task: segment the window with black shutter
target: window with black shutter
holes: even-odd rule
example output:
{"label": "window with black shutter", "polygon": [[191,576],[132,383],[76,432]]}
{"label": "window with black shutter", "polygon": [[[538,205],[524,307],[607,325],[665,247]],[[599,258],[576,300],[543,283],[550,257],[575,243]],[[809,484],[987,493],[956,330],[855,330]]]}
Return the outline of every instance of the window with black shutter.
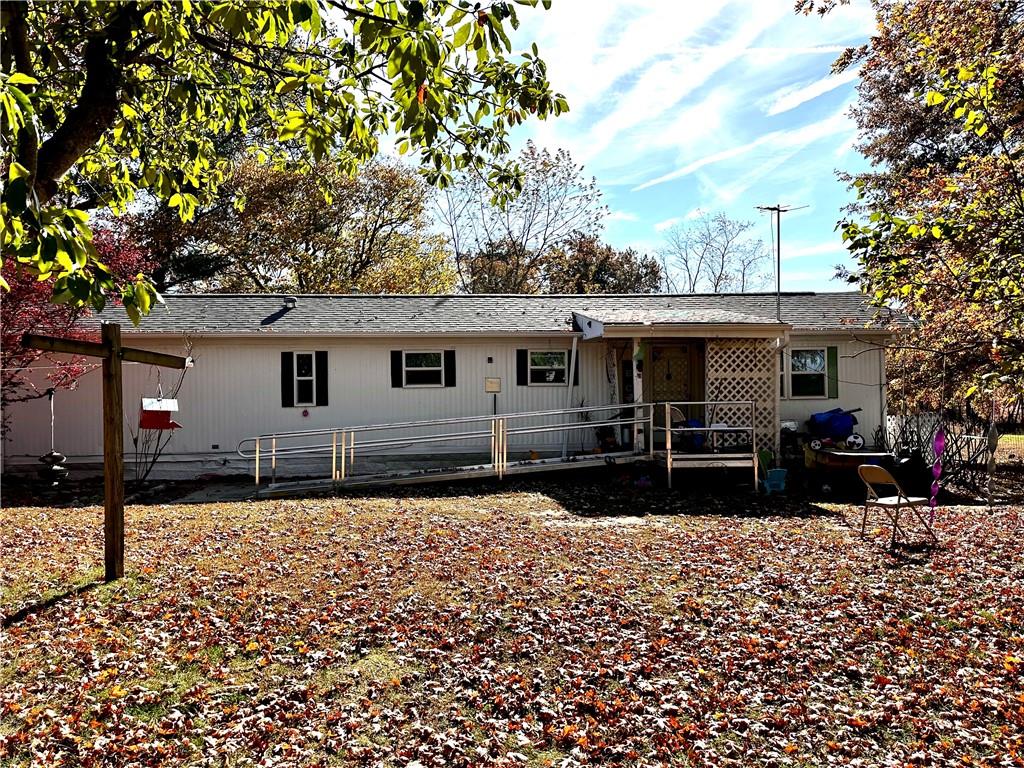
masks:
{"label": "window with black shutter", "polygon": [[[536,350],[518,349],[517,354],[517,386],[566,386],[571,354],[569,350]],[[577,386],[579,382],[579,362],[578,357],[573,368],[573,386]]]}
{"label": "window with black shutter", "polygon": [[392,350],[391,355],[391,386],[398,388],[448,388],[456,386],[456,359],[454,350]]}

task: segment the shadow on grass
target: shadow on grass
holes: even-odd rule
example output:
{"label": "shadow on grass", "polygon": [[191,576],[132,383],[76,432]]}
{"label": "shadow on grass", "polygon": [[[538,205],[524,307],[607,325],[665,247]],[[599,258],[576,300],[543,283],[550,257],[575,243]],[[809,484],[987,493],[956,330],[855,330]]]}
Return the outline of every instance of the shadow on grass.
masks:
{"label": "shadow on grass", "polygon": [[470,495],[503,494],[520,492],[544,494],[571,514],[582,517],[639,517],[653,515],[709,515],[733,518],[776,517],[780,516],[805,518],[835,516],[835,512],[828,510],[799,494],[765,495],[754,492],[749,471],[735,470],[689,471],[675,474],[673,489],[665,487],[663,468],[641,463],[557,472],[544,476],[510,478],[502,481],[492,479],[344,491],[322,495],[359,499],[400,498],[443,499]]}
{"label": "shadow on grass", "polygon": [[103,581],[92,581],[72,588],[43,600],[25,606],[13,613],[3,617],[0,626],[5,629],[20,623],[30,617],[48,610],[66,599],[80,595],[102,585]]}

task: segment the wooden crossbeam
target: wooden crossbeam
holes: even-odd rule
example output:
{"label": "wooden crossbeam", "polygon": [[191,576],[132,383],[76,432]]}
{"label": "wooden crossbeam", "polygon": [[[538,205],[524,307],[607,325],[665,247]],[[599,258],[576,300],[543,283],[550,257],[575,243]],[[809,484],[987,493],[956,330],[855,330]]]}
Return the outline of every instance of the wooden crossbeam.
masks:
{"label": "wooden crossbeam", "polygon": [[25,333],[22,338],[22,344],[26,347],[43,351],[103,358],[109,357],[109,348],[102,343],[59,338]]}
{"label": "wooden crossbeam", "polygon": [[[109,347],[103,343],[68,339],[32,334],[24,334],[22,341],[23,345],[30,348],[51,352],[102,358],[109,358]],[[154,365],[168,368],[183,369],[188,366],[189,358],[177,356],[129,347],[121,347],[120,356],[121,361]]]}
{"label": "wooden crossbeam", "polygon": [[122,362],[126,361],[178,369],[183,369],[192,364],[189,358],[121,346],[121,330],[119,324],[105,323],[101,326],[101,343],[33,334],[25,334],[21,341],[25,347],[43,351],[102,358],[104,473],[104,562],[105,580],[109,582],[124,577],[124,507]]}

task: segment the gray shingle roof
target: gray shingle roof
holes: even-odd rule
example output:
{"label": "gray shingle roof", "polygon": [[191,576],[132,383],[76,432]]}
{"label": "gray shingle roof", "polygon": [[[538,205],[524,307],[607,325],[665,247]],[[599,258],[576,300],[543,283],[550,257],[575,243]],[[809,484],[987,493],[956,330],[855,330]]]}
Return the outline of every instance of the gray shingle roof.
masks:
{"label": "gray shingle roof", "polygon": [[[666,322],[718,323],[740,321],[739,316],[750,316],[749,322],[773,322],[776,315],[775,293],[753,294],[611,295],[298,295],[295,309],[285,309],[282,294],[239,295],[235,294],[172,294],[165,296],[166,306],[157,305],[138,328],[133,328],[120,308],[110,308],[90,319],[93,324],[99,319],[121,321],[125,332],[168,334],[183,333],[222,335],[404,335],[408,334],[497,335],[570,332],[573,328],[573,312],[594,316],[625,317],[647,313],[652,317],[686,317]],[[836,330],[865,326],[875,314],[858,292],[829,293],[782,293],[782,318],[797,330]]]}
{"label": "gray shingle roof", "polygon": [[713,307],[704,309],[662,308],[654,308],[637,307],[626,309],[608,309],[602,308],[577,313],[586,317],[597,320],[606,326],[623,325],[631,326],[649,324],[678,324],[682,325],[697,324],[777,324],[777,317],[766,317]]}

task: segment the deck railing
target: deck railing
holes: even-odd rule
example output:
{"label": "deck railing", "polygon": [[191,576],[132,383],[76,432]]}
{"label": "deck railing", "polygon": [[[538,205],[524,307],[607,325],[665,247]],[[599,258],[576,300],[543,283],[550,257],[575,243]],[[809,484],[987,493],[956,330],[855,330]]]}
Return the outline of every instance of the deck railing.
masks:
{"label": "deck railing", "polygon": [[[277,484],[278,466],[281,461],[296,457],[330,457],[330,482],[343,483],[374,477],[397,480],[403,477],[424,476],[428,471],[412,470],[357,477],[355,470],[357,460],[389,453],[397,449],[421,449],[421,454],[454,442],[482,449],[489,444],[490,456],[487,464],[447,467],[442,470],[445,477],[493,475],[502,478],[510,471],[510,441],[518,436],[560,433],[564,435],[602,427],[631,428],[634,435],[633,448],[592,455],[592,460],[599,461],[642,453],[640,434],[646,435],[647,451],[653,453],[652,431],[654,408],[651,404],[634,403],[480,416],[326,428],[262,434],[242,440],[237,447],[238,456],[254,461],[256,486],[264,479],[264,462],[269,464],[271,485]],[[515,459],[514,469],[521,472],[529,468],[549,468],[580,460],[580,456],[568,457],[563,450],[561,457]],[[398,430],[404,433],[400,436],[387,435]]]}
{"label": "deck railing", "polygon": [[[668,487],[672,487],[673,468],[680,467],[746,466],[748,462],[752,465],[754,488],[758,488],[759,470],[755,424],[755,411],[756,405],[754,401],[677,401],[657,404],[657,408],[663,409],[664,424],[651,427],[653,432],[663,432],[665,437],[664,453]],[[749,417],[746,424],[739,425],[710,422],[706,415],[721,410],[743,409]],[[687,414],[699,409],[709,423],[699,426],[688,426]],[[673,435],[690,438],[692,449],[686,450],[673,440]],[[749,435],[749,441],[737,445],[736,437]],[[693,444],[700,439],[700,450]],[[738,450],[748,446],[750,450]],[[684,425],[674,426],[677,422]]]}

